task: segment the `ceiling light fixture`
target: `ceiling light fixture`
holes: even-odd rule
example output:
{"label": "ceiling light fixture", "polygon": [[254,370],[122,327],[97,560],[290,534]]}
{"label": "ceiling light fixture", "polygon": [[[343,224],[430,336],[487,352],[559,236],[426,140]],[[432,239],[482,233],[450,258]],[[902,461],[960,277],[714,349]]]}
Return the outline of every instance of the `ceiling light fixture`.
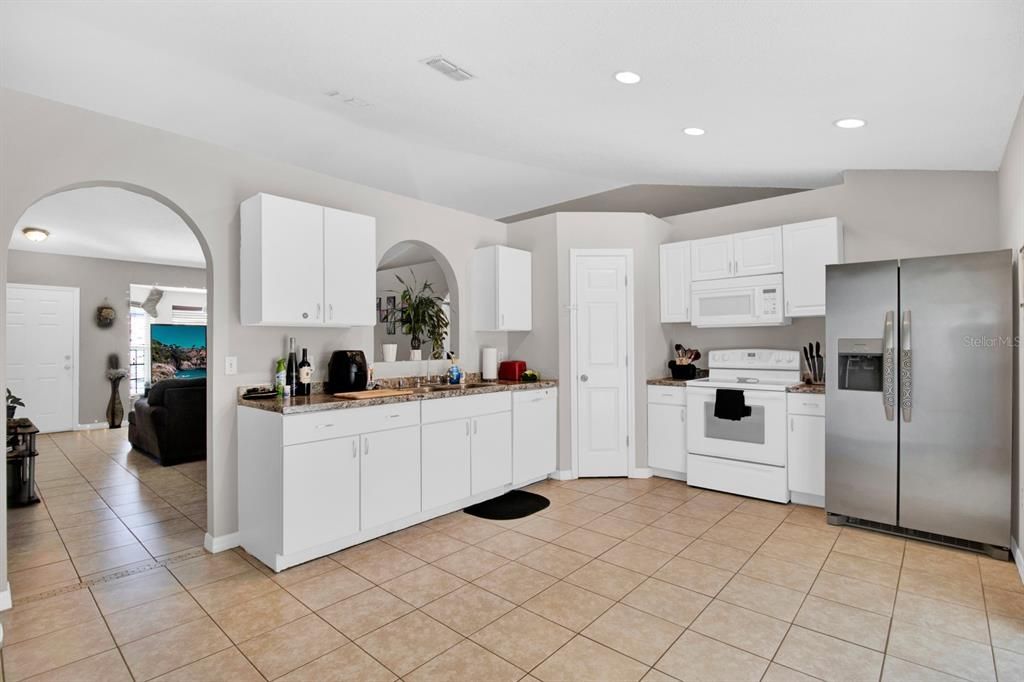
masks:
{"label": "ceiling light fixture", "polygon": [[705,130],[701,128],[697,127],[688,127],[683,129],[683,133],[690,136],[701,136],[705,134]]}
{"label": "ceiling light fixture", "polygon": [[29,240],[35,242],[41,242],[46,240],[49,236],[49,232],[45,229],[34,227],[27,227],[22,230],[24,236]]}
{"label": "ceiling light fixture", "polygon": [[466,81],[475,78],[475,76],[442,55],[437,55],[421,61],[428,67],[455,81]]}
{"label": "ceiling light fixture", "polygon": [[630,85],[639,83],[641,79],[640,75],[634,72],[628,71],[622,71],[616,73],[614,77],[620,83]]}
{"label": "ceiling light fixture", "polygon": [[865,120],[856,118],[845,118],[834,121],[834,125],[839,128],[846,129],[855,129],[863,127],[867,124]]}

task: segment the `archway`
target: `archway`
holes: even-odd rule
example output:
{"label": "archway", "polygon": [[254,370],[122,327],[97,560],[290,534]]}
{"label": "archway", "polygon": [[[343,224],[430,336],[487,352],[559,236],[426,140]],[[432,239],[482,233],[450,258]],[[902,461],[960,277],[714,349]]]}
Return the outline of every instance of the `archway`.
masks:
{"label": "archway", "polygon": [[[138,560],[155,560],[169,549],[187,546],[202,547],[206,524],[207,512],[212,509],[212,489],[205,486],[214,458],[212,431],[212,399],[215,378],[212,372],[205,380],[205,388],[199,388],[199,395],[205,394],[206,427],[199,442],[205,441],[206,462],[191,466],[188,484],[202,487],[201,498],[197,487],[182,486],[176,496],[169,486],[163,488],[163,495],[158,493],[138,475],[144,463],[143,455],[109,450],[110,441],[99,443],[98,452],[112,456],[105,463],[96,452],[74,446],[75,442],[98,444],[95,431],[77,431],[68,437],[70,457],[66,459],[75,470],[67,469],[67,486],[43,483],[56,498],[62,492],[78,491],[84,499],[101,500],[104,506],[88,511],[107,510],[119,521],[136,514],[152,513],[152,518],[167,516],[163,521],[184,516],[195,524],[190,537],[164,539],[136,538],[149,557],[140,554]],[[202,256],[204,272],[198,272],[198,286],[205,290],[204,307],[212,330],[213,310],[213,263],[209,246],[195,221],[169,198],[149,188],[118,181],[86,181],[63,186],[38,197],[21,212],[17,223],[8,227],[8,240],[20,238],[21,221],[32,208],[47,200],[76,191],[98,189],[122,190],[157,204],[170,215],[175,217],[182,227],[180,233],[195,241]],[[7,254],[7,276],[3,278],[3,301],[7,301],[12,262],[19,252],[9,248]],[[96,309],[95,302],[82,299],[80,314],[83,322],[92,318]],[[129,305],[120,306],[121,300],[111,300],[117,313],[129,318]],[[52,520],[55,528],[80,519],[69,519],[62,512],[60,521]],[[73,555],[68,559],[82,578],[87,560],[80,569]],[[216,341],[211,334],[206,345],[206,352],[212,356]],[[19,512],[13,509],[7,516],[5,526],[14,523]],[[156,472],[167,471],[154,464],[146,470]],[[180,534],[190,529],[183,522],[178,528]],[[125,475],[134,477],[139,485],[133,485]],[[187,506],[192,513],[188,516],[180,510]],[[83,367],[82,371],[94,372],[96,367]],[[129,402],[124,407],[126,414],[133,407]],[[160,509],[173,509],[178,515],[173,515]],[[7,573],[14,574],[15,566],[8,566]],[[11,574],[11,582],[17,590],[15,576]],[[5,371],[5,385],[11,382]],[[156,477],[170,479],[165,475]]]}

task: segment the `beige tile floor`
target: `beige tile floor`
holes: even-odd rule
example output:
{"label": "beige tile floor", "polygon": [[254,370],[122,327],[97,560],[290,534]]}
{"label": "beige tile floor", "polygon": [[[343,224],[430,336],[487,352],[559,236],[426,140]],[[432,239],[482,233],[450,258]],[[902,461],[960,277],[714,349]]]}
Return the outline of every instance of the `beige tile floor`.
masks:
{"label": "beige tile floor", "polygon": [[592,479],[531,485],[552,500],[549,509],[527,519],[489,523],[457,512],[275,575],[240,550],[211,555],[201,549],[205,510],[204,463],[161,469],[131,450],[120,431],[59,434],[41,439],[39,486],[46,505],[10,512],[11,580],[16,606],[2,614],[4,679],[97,680],[585,680],[880,680],[1024,680],[1024,588],[1013,564],[864,531],[828,527],[820,509],[779,505],[694,489],[669,480]]}

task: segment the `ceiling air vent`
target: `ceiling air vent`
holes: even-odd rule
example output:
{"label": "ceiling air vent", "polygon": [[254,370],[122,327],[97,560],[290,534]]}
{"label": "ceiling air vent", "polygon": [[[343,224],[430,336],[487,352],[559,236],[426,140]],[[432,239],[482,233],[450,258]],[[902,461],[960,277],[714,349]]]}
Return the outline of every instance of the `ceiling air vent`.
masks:
{"label": "ceiling air vent", "polygon": [[453,80],[458,81],[465,81],[475,78],[472,74],[459,67],[455,64],[442,56],[438,55],[427,59],[423,61],[426,65]]}

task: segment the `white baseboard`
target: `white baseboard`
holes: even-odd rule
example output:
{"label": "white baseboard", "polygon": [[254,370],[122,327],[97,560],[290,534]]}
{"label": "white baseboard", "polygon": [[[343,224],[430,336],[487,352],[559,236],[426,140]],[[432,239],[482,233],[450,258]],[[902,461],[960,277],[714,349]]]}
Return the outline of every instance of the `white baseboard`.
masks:
{"label": "white baseboard", "polygon": [[575,478],[572,473],[571,469],[567,470],[557,470],[553,472],[549,475],[549,478],[562,481],[567,480],[571,480]]}
{"label": "white baseboard", "polygon": [[798,492],[794,491],[790,491],[791,502],[796,504],[821,508],[824,508],[825,504],[825,500],[824,496]]}
{"label": "white baseboard", "polygon": [[635,478],[639,479],[648,478],[652,477],[654,475],[651,469],[647,467],[643,467],[641,468],[635,468],[627,474],[629,478]]}
{"label": "white baseboard", "polygon": [[1024,581],[1024,554],[1022,551],[1015,538],[1011,538],[1011,554],[1015,562],[1017,569],[1023,583]]}
{"label": "white baseboard", "polygon": [[[3,590],[0,590],[0,611],[7,610],[12,608],[12,596],[9,583],[4,585]],[[0,640],[2,640],[1,636]]]}
{"label": "white baseboard", "polygon": [[211,553],[217,553],[240,546],[240,534],[236,532],[220,536],[213,536],[207,532],[204,537],[204,548]]}
{"label": "white baseboard", "polygon": [[671,471],[652,467],[650,469],[653,476],[686,482],[686,474],[682,472]]}
{"label": "white baseboard", "polygon": [[107,423],[101,423],[79,424],[73,427],[73,431],[82,431],[93,430],[108,429],[109,427]]}

